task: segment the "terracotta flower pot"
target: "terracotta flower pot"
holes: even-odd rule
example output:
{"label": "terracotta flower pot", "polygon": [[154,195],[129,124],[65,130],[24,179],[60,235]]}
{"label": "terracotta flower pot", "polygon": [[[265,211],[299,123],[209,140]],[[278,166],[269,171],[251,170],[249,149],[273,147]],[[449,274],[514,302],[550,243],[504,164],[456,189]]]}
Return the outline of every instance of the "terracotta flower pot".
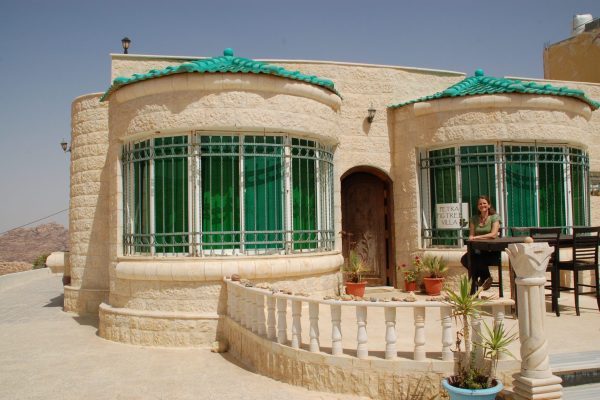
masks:
{"label": "terracotta flower pot", "polygon": [[417,282],[415,281],[410,281],[410,282],[405,280],[405,285],[404,283],[405,291],[408,292],[416,292],[417,290]]}
{"label": "terracotta flower pot", "polygon": [[363,282],[345,282],[345,286],[346,294],[352,295],[358,297],[364,297],[365,292],[365,288],[367,283],[366,281],[361,281]]}
{"label": "terracotta flower pot", "polygon": [[423,282],[424,280],[426,294],[432,296],[437,296],[441,294],[441,291],[443,287],[444,278],[423,278]]}

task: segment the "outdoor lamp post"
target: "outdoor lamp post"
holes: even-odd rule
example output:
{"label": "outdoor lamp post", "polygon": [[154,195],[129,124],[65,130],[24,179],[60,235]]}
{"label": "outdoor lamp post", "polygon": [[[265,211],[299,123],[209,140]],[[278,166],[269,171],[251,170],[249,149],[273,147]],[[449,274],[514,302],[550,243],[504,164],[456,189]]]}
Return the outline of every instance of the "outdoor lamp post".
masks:
{"label": "outdoor lamp post", "polygon": [[64,138],[60,143],[61,147],[65,153],[71,151],[71,149],[68,143]]}
{"label": "outdoor lamp post", "polygon": [[124,54],[128,54],[128,49],[130,45],[131,41],[128,37],[125,37],[121,40],[124,53]]}
{"label": "outdoor lamp post", "polygon": [[373,108],[373,106],[372,104],[368,110],[368,114],[367,119],[369,123],[372,123],[374,119],[376,111],[377,110]]}

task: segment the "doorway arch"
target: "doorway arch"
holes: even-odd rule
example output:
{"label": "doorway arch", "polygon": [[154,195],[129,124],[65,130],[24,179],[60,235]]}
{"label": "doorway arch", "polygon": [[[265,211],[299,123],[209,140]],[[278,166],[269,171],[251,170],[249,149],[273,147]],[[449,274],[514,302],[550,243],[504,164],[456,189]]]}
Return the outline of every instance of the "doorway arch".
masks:
{"label": "doorway arch", "polygon": [[396,286],[396,280],[394,256],[393,212],[393,204],[392,181],[386,173],[378,169],[371,167],[362,166],[350,169],[341,176],[342,241],[343,257],[347,259],[351,248],[355,249],[359,254],[369,269],[363,274],[370,285],[383,285]]}

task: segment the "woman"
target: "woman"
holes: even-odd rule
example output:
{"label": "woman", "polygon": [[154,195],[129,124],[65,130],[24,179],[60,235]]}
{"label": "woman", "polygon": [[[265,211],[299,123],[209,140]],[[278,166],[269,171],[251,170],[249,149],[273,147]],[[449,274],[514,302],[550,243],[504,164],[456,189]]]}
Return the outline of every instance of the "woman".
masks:
{"label": "woman", "polygon": [[[469,222],[469,240],[479,240],[494,239],[498,237],[501,222],[499,217],[494,209],[488,196],[484,195],[480,195],[477,201],[478,215],[472,216]],[[500,253],[496,251],[475,251],[471,256],[472,279],[486,291],[492,286],[492,280],[488,265],[495,265],[496,261],[500,256]],[[468,254],[464,254],[461,259],[461,264],[468,269]]]}

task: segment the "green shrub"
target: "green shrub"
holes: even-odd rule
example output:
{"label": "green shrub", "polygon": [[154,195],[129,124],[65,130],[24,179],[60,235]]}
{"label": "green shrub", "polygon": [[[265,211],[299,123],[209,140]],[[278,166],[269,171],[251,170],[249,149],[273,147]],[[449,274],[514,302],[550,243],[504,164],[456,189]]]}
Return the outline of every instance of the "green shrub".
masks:
{"label": "green shrub", "polygon": [[45,262],[49,254],[43,254],[39,256],[33,261],[33,269],[45,268],[46,266]]}

